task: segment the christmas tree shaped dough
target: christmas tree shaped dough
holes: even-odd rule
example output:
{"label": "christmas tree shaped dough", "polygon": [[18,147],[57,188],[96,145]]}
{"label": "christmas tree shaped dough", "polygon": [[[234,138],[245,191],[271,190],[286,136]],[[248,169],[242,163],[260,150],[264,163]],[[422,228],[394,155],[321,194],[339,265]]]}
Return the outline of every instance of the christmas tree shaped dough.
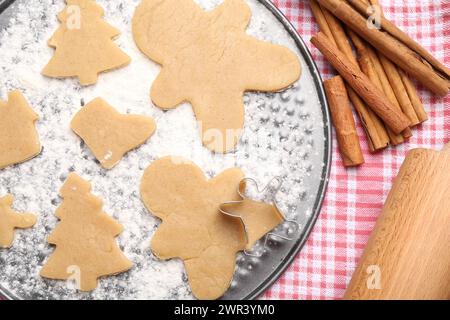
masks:
{"label": "christmas tree shaped dough", "polygon": [[97,83],[98,73],[114,69],[127,65],[130,61],[130,57],[121,50],[112,40],[121,34],[118,30],[102,20],[104,13],[103,9],[93,0],[66,0],[67,6],[57,17],[62,24],[48,42],[49,46],[56,49],[54,55],[42,71],[43,75],[56,78],[78,77],[81,85],[89,85]]}
{"label": "christmas tree shaped dough", "polygon": [[35,215],[27,213],[19,213],[14,211],[11,207],[13,203],[13,195],[7,195],[7,196],[0,198],[0,248],[8,248],[12,245],[14,237],[14,229],[19,228],[30,228],[36,223],[37,219]]}
{"label": "christmas tree shaped dough", "polygon": [[72,172],[61,189],[60,193],[63,201],[56,211],[56,216],[61,220],[55,229],[48,237],[48,242],[57,246],[55,250],[42,269],[40,273],[42,277],[61,280],[74,279],[81,291],[93,291],[97,286],[97,278],[104,276],[117,274],[130,269],[132,265],[119,248],[115,239],[123,230],[122,225],[102,211],[103,201],[91,194],[91,184]]}
{"label": "christmas tree shaped dough", "polygon": [[13,91],[9,93],[8,102],[0,101],[0,169],[4,168],[8,166],[26,161],[38,155],[41,150],[38,134],[35,127],[35,123],[39,116],[32,110],[21,92],[17,91]]}
{"label": "christmas tree shaped dough", "polygon": [[111,106],[101,98],[96,98],[80,110],[74,117],[71,123],[72,130],[84,140],[104,168],[110,169],[116,165],[121,159],[125,153],[143,144],[154,132],[156,128],[154,120],[148,117],[136,115],[123,115],[119,113]]}
{"label": "christmas tree shaped dough", "polygon": [[153,84],[150,97],[159,108],[170,109],[185,101],[191,103],[201,129],[202,140],[205,146],[216,152],[226,152],[234,149],[240,135],[244,120],[243,92],[249,90],[274,92],[286,88],[299,79],[301,68],[297,55],[287,48],[258,40],[245,34],[251,17],[250,7],[242,0],[226,0],[213,11],[205,12],[192,0],[143,0],[136,10],[133,20],[133,36],[140,50],[151,59],[163,66],[161,72]]}
{"label": "christmas tree shaped dough", "polygon": [[246,241],[244,228],[240,220],[223,214],[219,211],[219,207],[222,202],[240,199],[236,189],[243,176],[242,171],[236,168],[227,170],[208,181],[200,168],[184,159],[179,159],[175,162],[173,157],[166,157],[155,161],[146,170],[141,181],[141,196],[144,203],[149,210],[163,221],[152,239],[151,246],[155,255],[162,259],[181,258],[184,262],[192,292],[198,299],[216,299],[223,295],[230,285],[234,272],[237,252],[245,249]]}

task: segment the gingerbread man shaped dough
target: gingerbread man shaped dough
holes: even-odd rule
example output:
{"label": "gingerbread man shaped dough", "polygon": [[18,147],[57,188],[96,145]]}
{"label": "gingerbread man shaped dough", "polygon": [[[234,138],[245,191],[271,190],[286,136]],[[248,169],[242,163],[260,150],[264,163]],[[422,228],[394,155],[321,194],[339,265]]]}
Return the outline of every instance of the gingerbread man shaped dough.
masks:
{"label": "gingerbread man shaped dough", "polygon": [[301,68],[297,55],[287,48],[258,40],[245,33],[251,17],[250,7],[242,0],[226,0],[213,11],[205,12],[192,0],[143,0],[136,10],[133,20],[133,36],[140,50],[152,60],[162,65],[162,69],[151,90],[151,98],[156,105],[163,109],[171,109],[183,102],[190,102],[199,123],[203,144],[214,152],[227,152],[233,150],[239,139],[244,123],[243,93],[250,90],[274,92],[287,88],[300,78]]}
{"label": "gingerbread man shaped dough", "polygon": [[13,203],[13,195],[8,195],[0,199],[0,248],[8,248],[12,245],[14,238],[14,229],[19,228],[30,228],[36,223],[37,219],[35,215],[28,213],[19,213],[14,211],[11,207]]}
{"label": "gingerbread man shaped dough", "polygon": [[226,201],[240,199],[236,188],[243,177],[242,170],[235,168],[227,170],[208,181],[200,168],[186,160],[166,157],[155,161],[146,169],[141,182],[141,197],[146,207],[155,215],[163,220],[152,240],[151,245],[154,254],[162,259],[181,258],[184,262],[193,294],[200,299],[216,299],[223,295],[229,287],[234,274],[237,252],[244,250],[247,242],[244,227],[239,219],[222,214],[219,210],[220,204]]}

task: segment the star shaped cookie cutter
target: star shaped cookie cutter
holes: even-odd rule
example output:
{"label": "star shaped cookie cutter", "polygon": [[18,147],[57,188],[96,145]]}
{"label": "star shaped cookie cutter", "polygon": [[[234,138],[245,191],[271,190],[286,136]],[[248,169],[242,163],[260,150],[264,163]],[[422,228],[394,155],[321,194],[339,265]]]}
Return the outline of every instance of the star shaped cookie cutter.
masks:
{"label": "star shaped cookie cutter", "polygon": [[[300,230],[300,224],[294,220],[287,219],[283,212],[279,208],[277,195],[281,188],[284,180],[278,175],[270,180],[266,186],[262,189],[260,189],[256,180],[252,178],[245,178],[240,181],[237,191],[241,200],[229,201],[221,203],[218,210],[223,214],[240,220],[244,228],[247,244],[250,242],[248,226],[241,215],[227,210],[225,207],[244,203],[247,199],[251,200],[245,192],[247,181],[254,185],[258,194],[264,195],[271,189],[269,202],[264,201],[264,203],[271,205],[277,210],[283,221],[276,226],[262,237],[258,241],[264,238],[264,243],[262,249],[262,253],[260,254],[253,253],[246,248],[243,252],[247,256],[259,258],[268,250],[268,243],[270,239],[275,238],[281,239],[287,241],[294,241],[294,238],[276,233],[273,230],[277,227],[286,224],[288,224],[295,227],[295,231]],[[275,181],[277,183],[273,189],[272,185]]]}

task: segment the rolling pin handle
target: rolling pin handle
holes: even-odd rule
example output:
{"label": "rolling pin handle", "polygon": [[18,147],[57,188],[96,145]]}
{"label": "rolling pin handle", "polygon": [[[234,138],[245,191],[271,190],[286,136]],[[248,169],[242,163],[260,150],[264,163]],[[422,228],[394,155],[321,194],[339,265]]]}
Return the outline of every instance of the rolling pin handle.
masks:
{"label": "rolling pin handle", "polygon": [[447,142],[446,146],[445,144],[443,150],[445,152],[449,152],[450,154],[450,142]]}

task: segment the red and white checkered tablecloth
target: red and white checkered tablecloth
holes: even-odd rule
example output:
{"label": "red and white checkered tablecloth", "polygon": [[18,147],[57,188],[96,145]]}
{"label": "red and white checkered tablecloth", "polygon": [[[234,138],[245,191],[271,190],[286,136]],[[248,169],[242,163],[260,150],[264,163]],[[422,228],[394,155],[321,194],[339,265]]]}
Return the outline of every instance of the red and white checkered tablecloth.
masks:
{"label": "red and white checkered tablecloth", "polygon": [[[305,247],[281,278],[264,294],[263,298],[270,299],[338,299],[342,298],[389,191],[408,150],[418,147],[441,149],[444,143],[450,140],[450,95],[440,100],[422,87],[418,86],[421,97],[429,116],[430,120],[413,130],[414,136],[408,143],[373,155],[370,154],[362,127],[358,122],[358,130],[367,164],[357,169],[344,169],[334,137],[333,161],[328,191],[320,216]],[[403,30],[420,43],[448,66],[450,66],[450,0],[381,0],[387,18],[393,21]],[[309,41],[312,35],[318,32],[318,27],[313,17],[307,0],[273,0],[296,28],[309,47],[324,79],[333,75],[334,71],[319,52]]]}

